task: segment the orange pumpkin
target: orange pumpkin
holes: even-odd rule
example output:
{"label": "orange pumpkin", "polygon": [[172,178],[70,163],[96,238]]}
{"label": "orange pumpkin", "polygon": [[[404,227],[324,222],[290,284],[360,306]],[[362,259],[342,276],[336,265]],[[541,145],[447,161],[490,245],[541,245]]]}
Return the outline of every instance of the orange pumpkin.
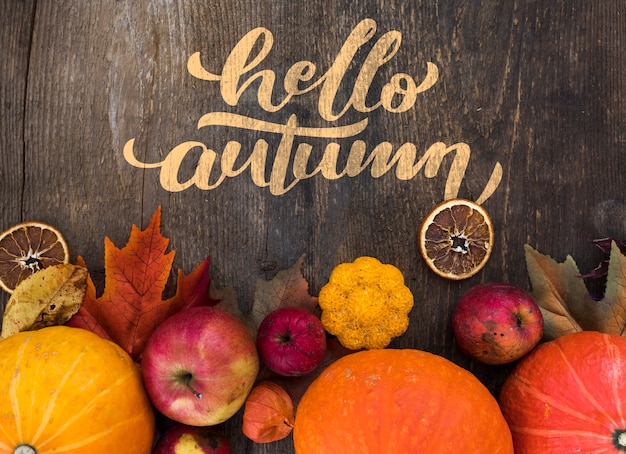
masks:
{"label": "orange pumpkin", "polygon": [[504,383],[499,396],[499,400],[503,413],[511,428],[516,454],[607,453],[626,452],[626,338],[589,331],[566,335],[542,344],[521,360]]}
{"label": "orange pumpkin", "polygon": [[495,399],[486,387],[471,373],[442,357],[418,350],[381,349],[356,352],[343,357],[331,364],[308,388],[297,407],[294,431],[294,442],[297,454],[390,453],[398,454],[435,453],[513,454],[513,450],[510,432]]}
{"label": "orange pumpkin", "polygon": [[150,453],[154,434],[154,413],[143,388],[140,372],[130,357],[117,345],[83,329],[55,326],[33,331],[14,334],[0,342],[0,453],[24,453],[127,454]]}

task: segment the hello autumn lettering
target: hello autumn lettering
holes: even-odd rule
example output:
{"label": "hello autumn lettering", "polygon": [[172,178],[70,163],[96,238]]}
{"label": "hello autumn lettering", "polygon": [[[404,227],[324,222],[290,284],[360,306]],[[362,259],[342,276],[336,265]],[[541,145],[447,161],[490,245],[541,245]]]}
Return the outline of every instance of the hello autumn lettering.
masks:
{"label": "hello autumn lettering", "polygon": [[[428,179],[437,175],[445,157],[450,153],[454,155],[447,176],[444,199],[457,196],[472,152],[467,144],[459,143],[448,146],[440,142],[433,144],[418,158],[417,147],[408,141],[394,151],[391,143],[383,142],[372,147],[356,137],[368,127],[369,117],[349,125],[322,127],[299,126],[296,115],[291,115],[285,124],[224,112],[209,112],[198,120],[198,129],[219,126],[244,130],[279,138],[275,153],[269,153],[270,142],[260,137],[252,150],[248,150],[241,165],[242,145],[235,141],[228,141],[220,154],[198,141],[184,142],[173,148],[161,162],[149,163],[139,161],[134,154],[135,138],[124,145],[124,157],[129,164],[144,169],[160,168],[160,183],[166,191],[177,192],[194,186],[204,190],[216,189],[226,178],[234,178],[249,169],[253,183],[259,187],[268,187],[273,196],[285,194],[300,181],[319,174],[329,180],[358,175],[369,167],[371,176],[377,179],[395,167],[395,176],[401,180],[413,179],[421,170]],[[257,69],[270,52],[274,44],[272,32],[262,27],[251,30],[235,46],[227,57],[220,73],[213,73],[203,68],[198,51],[188,59],[188,72],[198,79],[218,83],[222,99],[228,106],[237,106],[243,93],[257,85],[256,102],[267,113],[277,113],[295,98],[319,89],[318,113],[325,122],[336,122],[350,109],[366,114],[380,108],[394,114],[405,112],[415,106],[418,95],[431,88],[438,80],[439,72],[436,65],[427,61],[427,74],[418,85],[409,74],[396,73],[383,85],[375,100],[370,91],[379,69],[394,57],[400,48],[401,34],[397,31],[390,31],[382,35],[372,46],[360,67],[346,103],[335,112],[336,98],[348,69],[354,62],[358,51],[375,37],[376,22],[366,18],[356,26],[344,43],[328,70],[316,78],[317,66],[311,61],[297,61],[287,70],[282,85],[284,94],[280,100],[275,92],[277,81],[275,72],[270,69]],[[201,150],[194,175],[185,181],[179,181],[179,171],[183,161],[194,148]],[[502,178],[501,164],[496,163],[477,202],[485,201],[497,188]],[[328,140],[321,157],[311,163],[313,146],[306,142],[307,138]],[[273,159],[268,176],[265,171],[268,159]],[[339,140],[354,139],[349,147]],[[338,169],[341,152],[344,156],[342,169]]]}

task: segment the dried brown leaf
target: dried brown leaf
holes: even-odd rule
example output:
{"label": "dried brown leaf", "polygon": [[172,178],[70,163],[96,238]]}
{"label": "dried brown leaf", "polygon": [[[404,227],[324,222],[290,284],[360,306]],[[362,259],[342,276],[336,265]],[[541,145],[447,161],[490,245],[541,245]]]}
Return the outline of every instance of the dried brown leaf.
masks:
{"label": "dried brown leaf", "polygon": [[308,282],[304,278],[302,274],[302,265],[304,261],[305,255],[302,255],[290,268],[280,271],[270,280],[258,279],[256,282],[254,296],[254,302],[252,310],[252,316],[258,326],[266,315],[280,307],[290,306],[302,308],[311,312],[315,312],[318,306],[317,298],[310,295]]}
{"label": "dried brown leaf", "polygon": [[310,296],[308,283],[304,278],[301,270],[305,255],[303,255],[290,268],[279,271],[271,280],[258,279],[255,284],[253,303],[250,312],[243,312],[239,307],[235,291],[230,287],[219,289],[212,286],[209,291],[209,296],[214,299],[220,300],[219,307],[236,316],[248,327],[252,335],[256,338],[259,325],[265,317],[274,310],[280,307],[289,306],[299,307],[317,315],[318,307],[317,297]]}
{"label": "dried brown leaf", "polygon": [[575,262],[571,256],[567,256],[566,260],[562,263],[558,263],[549,256],[541,254],[528,245],[525,245],[526,264],[532,287],[532,295],[540,308],[544,317],[544,336],[546,340],[554,339],[564,334],[586,330],[596,330],[598,324],[596,312],[597,302],[591,298]]}
{"label": "dried brown leaf", "polygon": [[47,326],[60,325],[68,321],[80,308],[86,291],[87,281],[87,268],[70,264],[60,264],[48,267],[33,274],[20,283],[12,294],[7,304],[4,314],[1,339],[22,331],[39,329]]}
{"label": "dried brown leaf", "polygon": [[209,297],[214,300],[219,300],[217,307],[228,312],[238,318],[248,329],[252,333],[256,334],[258,327],[252,318],[250,313],[244,313],[241,309],[239,305],[236,291],[232,286],[220,287],[215,286],[214,281],[212,281],[209,287]]}
{"label": "dried brown leaf", "polygon": [[611,249],[608,267],[607,282],[604,296],[602,300],[596,304],[599,324],[597,330],[605,333],[612,334],[625,335],[626,329],[626,255],[623,254],[617,244],[613,241]]}

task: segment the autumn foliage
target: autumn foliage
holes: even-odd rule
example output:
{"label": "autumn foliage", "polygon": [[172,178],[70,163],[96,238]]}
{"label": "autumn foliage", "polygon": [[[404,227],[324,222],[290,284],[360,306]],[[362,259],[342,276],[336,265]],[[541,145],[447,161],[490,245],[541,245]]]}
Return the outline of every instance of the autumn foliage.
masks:
{"label": "autumn foliage", "polygon": [[[564,262],[560,263],[549,256],[540,253],[528,245],[525,245],[526,263],[532,287],[532,294],[543,314],[545,324],[544,340],[552,340],[567,334],[583,331],[598,331],[604,333],[622,335],[626,329],[626,256],[622,250],[623,244],[612,240],[606,246],[609,257],[607,261],[590,274],[582,275],[574,259],[568,255]],[[605,267],[606,283],[604,294],[600,297],[594,297],[590,294],[583,277],[597,277]]]}
{"label": "autumn foliage", "polygon": [[166,252],[170,241],[160,233],[161,210],[160,206],[153,215],[147,227],[142,231],[133,224],[128,242],[124,248],[117,248],[108,237],[104,240],[105,284],[103,294],[97,297],[95,286],[91,278],[88,279],[86,295],[79,311],[67,324],[71,326],[85,328],[120,345],[137,362],[140,358],[146,342],[156,327],[165,319],[184,308],[201,305],[214,305],[217,301],[211,300],[208,294],[209,282],[209,257],[202,262],[188,276],[178,271],[177,289],[175,295],[163,300],[163,294],[171,272],[175,251]]}

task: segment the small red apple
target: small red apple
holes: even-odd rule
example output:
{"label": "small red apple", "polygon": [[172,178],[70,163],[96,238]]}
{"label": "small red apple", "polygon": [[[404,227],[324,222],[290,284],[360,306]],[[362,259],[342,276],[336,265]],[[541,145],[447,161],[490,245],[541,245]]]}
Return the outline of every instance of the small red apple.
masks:
{"label": "small red apple", "polygon": [[159,440],[152,453],[155,454],[231,454],[231,449],[228,440],[225,435],[214,427],[199,427],[186,425],[179,423],[174,423],[163,435]]}
{"label": "small red apple", "polygon": [[259,371],[259,359],[254,340],[245,325],[233,315],[216,307],[201,306],[185,309],[173,315],[160,324],[150,337],[144,350],[141,365],[145,388],[153,404],[162,414],[175,421],[194,426],[211,426],[227,420],[241,408],[254,383]]}
{"label": "small red apple", "polygon": [[535,347],[541,339],[544,325],[542,313],[531,295],[523,289],[507,283],[489,283],[476,285],[463,294],[453,309],[452,324],[456,343],[461,351],[486,364],[505,364],[519,359]]}
{"label": "small red apple", "polygon": [[323,360],[326,350],[326,334],[319,318],[312,313],[302,308],[286,306],[276,309],[266,316],[260,324],[257,336],[257,345],[261,358],[270,370],[285,376],[300,376],[313,371]]}

